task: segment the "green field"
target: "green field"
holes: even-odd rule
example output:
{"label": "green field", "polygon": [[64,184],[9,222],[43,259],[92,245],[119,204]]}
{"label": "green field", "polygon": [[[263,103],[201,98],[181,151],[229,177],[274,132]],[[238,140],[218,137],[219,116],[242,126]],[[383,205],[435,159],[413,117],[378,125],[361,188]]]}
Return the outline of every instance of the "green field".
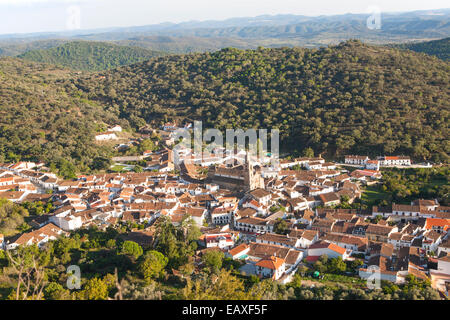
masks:
{"label": "green field", "polygon": [[127,171],[126,167],[127,169],[127,167],[119,165],[116,165],[110,168],[110,170],[114,172],[120,172]]}
{"label": "green field", "polygon": [[372,186],[367,186],[363,192],[361,198],[362,202],[368,205],[369,206],[378,204],[381,201],[385,200],[389,201],[392,198],[390,193],[385,192],[381,190],[381,186],[379,185],[374,185]]}

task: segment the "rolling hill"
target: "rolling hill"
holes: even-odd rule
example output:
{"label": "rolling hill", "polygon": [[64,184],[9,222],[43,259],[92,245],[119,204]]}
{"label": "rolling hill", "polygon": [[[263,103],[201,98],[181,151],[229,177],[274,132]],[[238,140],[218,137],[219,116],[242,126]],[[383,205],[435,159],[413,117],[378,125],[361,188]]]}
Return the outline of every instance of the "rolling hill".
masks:
{"label": "rolling hill", "polygon": [[164,56],[98,73],[71,70],[15,58],[0,58],[0,163],[21,160],[45,161],[59,169],[62,176],[70,177],[75,172],[87,172],[97,169],[98,159],[110,158],[115,152],[108,147],[95,144],[94,135],[109,125],[119,123],[125,128],[136,129],[148,123],[158,124],[171,119],[203,120],[205,128],[280,128],[282,149],[299,152],[311,146],[316,153],[336,159],[349,152],[373,156],[384,154],[407,154],[418,160],[448,162],[450,153],[448,142],[450,67],[448,63],[437,58],[406,50],[368,45],[354,40],[322,49],[288,48],[245,50],[227,48],[216,52]]}
{"label": "rolling hill", "polygon": [[148,122],[156,122],[174,118],[202,119],[205,127],[224,128],[280,128],[284,146],[292,150],[302,150],[310,146],[318,153],[323,153],[331,157],[339,157],[346,153],[368,154],[373,156],[383,154],[408,154],[419,160],[447,161],[449,150],[448,139],[449,107],[449,64],[434,57],[424,56],[413,52],[383,47],[365,45],[358,41],[349,41],[336,46],[318,49],[287,48],[250,50],[226,49],[212,53],[177,55],[155,58],[145,62],[104,73],[106,79],[98,82],[94,76],[81,79],[74,84],[91,99],[112,108],[136,128]]}
{"label": "rolling hill", "polygon": [[411,50],[417,52],[425,53],[429,55],[433,55],[443,60],[450,61],[450,37],[447,38],[439,40],[423,42],[416,43],[412,43],[400,44],[394,46],[398,48]]}
{"label": "rolling hill", "polygon": [[42,50],[38,50],[28,51],[18,56],[22,59],[51,64],[78,70],[98,71],[102,70],[111,69],[121,66],[131,64],[158,56],[164,55],[163,53],[149,50],[143,48],[122,46],[103,42],[77,41],[72,41],[56,47]]}
{"label": "rolling hill", "polygon": [[53,48],[64,44],[70,40],[55,39],[45,40],[40,40],[30,41],[26,39],[13,39],[11,40],[6,40],[0,41],[0,57],[9,56],[13,57],[24,53],[28,51],[37,50],[43,50]]}
{"label": "rolling hill", "polygon": [[97,131],[105,129],[105,123],[111,124],[118,123],[118,115],[106,108],[82,97],[82,93],[71,84],[72,79],[77,78],[79,72],[62,69],[49,65],[31,62],[15,58],[0,58],[0,65],[0,133],[0,163],[23,160],[40,161],[55,165],[63,176],[71,176],[76,168],[80,171],[88,171],[94,167],[96,158],[110,157],[113,151],[108,148],[96,145],[94,141],[94,136]]}

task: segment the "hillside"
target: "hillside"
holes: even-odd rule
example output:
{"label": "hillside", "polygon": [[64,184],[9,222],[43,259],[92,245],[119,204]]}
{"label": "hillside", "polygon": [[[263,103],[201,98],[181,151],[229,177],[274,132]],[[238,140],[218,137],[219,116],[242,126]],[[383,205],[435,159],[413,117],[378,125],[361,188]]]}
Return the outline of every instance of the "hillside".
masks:
{"label": "hillside", "polygon": [[54,39],[46,40],[40,40],[30,41],[26,39],[14,39],[12,40],[4,40],[0,41],[0,56],[16,56],[24,53],[28,51],[37,50],[43,50],[56,47],[62,45],[69,40]]}
{"label": "hillside", "polygon": [[174,117],[204,119],[204,127],[279,128],[285,149],[300,151],[308,147],[332,157],[338,157],[348,153],[368,154],[373,156],[381,154],[408,154],[419,160],[448,161],[449,85],[449,64],[438,59],[392,48],[367,46],[355,40],[328,48],[318,49],[287,48],[250,50],[226,49],[213,53],[208,53],[161,57],[105,73],[106,79],[98,82],[95,77],[88,77],[75,82],[76,86],[90,98],[109,106],[136,127],[151,121],[163,121]]}
{"label": "hillside", "polygon": [[258,47],[253,42],[245,39],[219,38],[213,38],[215,37],[208,38],[184,36],[185,37],[159,36],[145,36],[141,37],[135,37],[125,40],[116,41],[115,43],[121,45],[146,48],[146,49],[178,54],[199,52],[212,51],[216,51],[226,47],[231,47],[243,49],[254,48]]}
{"label": "hillside", "polygon": [[417,52],[425,53],[429,55],[433,55],[443,60],[448,61],[450,60],[450,37],[444,39],[432,41],[423,42],[415,43],[410,43],[395,45],[395,47],[402,49],[406,49],[411,50]]}
{"label": "hillside", "polygon": [[51,163],[62,170],[61,174],[70,176],[74,165],[81,171],[88,171],[95,166],[95,158],[100,157],[109,157],[112,151],[104,147],[98,147],[94,142],[94,136],[95,132],[104,128],[106,123],[112,124],[117,123],[117,116],[112,111],[80,97],[80,93],[72,86],[68,85],[67,80],[77,76],[75,72],[59,69],[55,67],[21,60],[13,58],[1,58],[0,63],[0,129],[0,163],[21,160],[44,161]]}
{"label": "hillside", "polygon": [[20,58],[37,62],[52,64],[69,68],[76,70],[82,70],[97,71],[116,68],[116,67],[131,64],[158,56],[164,55],[162,53],[141,48],[133,47],[120,46],[113,44],[101,42],[73,41],[54,48],[39,50],[28,51],[18,56]]}

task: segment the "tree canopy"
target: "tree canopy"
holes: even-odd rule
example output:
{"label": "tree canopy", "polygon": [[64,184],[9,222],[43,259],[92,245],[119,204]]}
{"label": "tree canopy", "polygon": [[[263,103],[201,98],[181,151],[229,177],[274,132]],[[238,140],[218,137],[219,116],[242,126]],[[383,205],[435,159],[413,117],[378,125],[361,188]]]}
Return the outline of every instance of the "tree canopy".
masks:
{"label": "tree canopy", "polygon": [[102,81],[89,77],[75,81],[75,85],[84,92],[85,97],[107,105],[129,121],[131,126],[137,127],[146,122],[159,123],[168,119],[202,119],[205,127],[224,128],[257,128],[280,129],[282,145],[286,150],[328,155],[333,158],[349,153],[376,156],[382,154],[407,154],[418,160],[448,161],[449,147],[446,140],[449,119],[448,90],[442,90],[449,87],[449,65],[444,61],[412,52],[378,46],[369,46],[357,41],[348,41],[338,45],[319,49],[285,48],[246,50],[227,48],[216,52],[160,57],[105,73],[106,78]]}

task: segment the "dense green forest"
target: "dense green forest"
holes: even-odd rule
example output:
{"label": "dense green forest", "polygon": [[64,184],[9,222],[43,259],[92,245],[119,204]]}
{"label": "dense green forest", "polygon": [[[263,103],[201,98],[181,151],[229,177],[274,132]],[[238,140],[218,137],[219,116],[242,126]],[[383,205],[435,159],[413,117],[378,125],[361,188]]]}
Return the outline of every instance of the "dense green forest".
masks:
{"label": "dense green forest", "polygon": [[302,150],[311,146],[317,154],[322,153],[334,158],[350,153],[365,154],[374,156],[382,154],[407,154],[418,160],[448,161],[449,147],[448,140],[449,106],[449,64],[441,60],[412,52],[383,47],[369,46],[355,40],[327,48],[317,49],[290,48],[243,50],[229,48],[210,53],[171,56],[155,58],[145,62],[104,73],[106,80],[100,81],[94,76],[74,80],[74,84],[85,93],[85,97],[109,106],[115,113],[128,120],[133,127],[139,127],[148,122],[177,118],[202,119],[205,127],[228,128],[226,127],[280,129],[282,142],[292,150]]}
{"label": "dense green forest", "polygon": [[95,144],[93,135],[111,125],[119,123],[125,128],[136,129],[147,122],[156,124],[173,119],[203,119],[204,127],[279,128],[284,148],[299,152],[311,146],[316,154],[337,158],[347,153],[357,153],[375,156],[381,154],[408,154],[419,160],[448,161],[449,85],[449,64],[434,57],[425,56],[409,51],[364,45],[357,41],[350,41],[330,48],[316,49],[288,48],[247,50],[227,49],[212,53],[166,56],[100,73],[76,72],[45,64],[41,64],[13,58],[0,58],[0,163],[24,160],[44,161],[57,169],[62,176],[67,177],[97,169],[101,159],[110,158],[114,151],[109,147]]}
{"label": "dense green forest", "polygon": [[43,50],[56,47],[64,44],[70,40],[55,39],[41,40],[15,39],[9,40],[5,39],[5,40],[0,41],[0,56],[16,56],[28,51],[37,50]]}
{"label": "dense green forest", "polygon": [[28,60],[62,66],[77,70],[82,70],[97,71],[115,68],[119,66],[128,65],[154,57],[163,55],[163,53],[142,48],[134,47],[120,46],[113,44],[102,42],[78,41],[72,41],[54,48],[39,50],[27,51],[17,57]]}
{"label": "dense green forest", "polygon": [[[114,42],[121,45],[146,48],[147,49],[170,53],[181,54],[188,53],[212,51],[216,51],[226,47],[231,47],[245,49],[255,48],[264,41],[261,41],[235,38],[213,37],[203,37],[185,36],[181,37],[167,36],[137,36],[130,39],[120,40]],[[268,41],[272,43],[271,39],[266,41]]]}
{"label": "dense green forest", "polygon": [[429,55],[433,55],[443,60],[448,61],[450,60],[450,37],[444,39],[432,41],[423,42],[415,43],[409,43],[394,45],[398,48],[411,50],[417,52],[425,53]]}
{"label": "dense green forest", "polygon": [[450,185],[449,181],[450,177],[450,170],[447,166],[442,168],[424,169],[393,169],[383,170],[383,180],[382,191],[392,196],[392,201],[411,201],[419,198],[432,199],[438,199],[443,206],[450,206]]}
{"label": "dense green forest", "polygon": [[[113,152],[108,147],[95,145],[94,135],[97,131],[104,130],[107,124],[119,123],[117,114],[112,110],[82,98],[79,91],[65,84],[67,80],[77,77],[77,73],[46,65],[21,60],[13,58],[1,58],[0,66],[0,163],[23,160],[44,161],[55,166],[60,169],[63,176],[73,176],[76,171],[88,171],[95,166],[95,158],[110,157]],[[123,125],[127,125],[126,120]]]}
{"label": "dense green forest", "polygon": [[[417,169],[411,168],[406,169],[390,168],[382,168],[383,177],[380,184],[367,187],[362,196],[362,208],[370,208],[374,205],[380,205],[387,206],[396,203],[408,204],[417,199],[437,199],[442,206],[450,206],[450,170],[448,166],[431,168],[421,168]],[[360,205],[356,201],[356,206]]]}

